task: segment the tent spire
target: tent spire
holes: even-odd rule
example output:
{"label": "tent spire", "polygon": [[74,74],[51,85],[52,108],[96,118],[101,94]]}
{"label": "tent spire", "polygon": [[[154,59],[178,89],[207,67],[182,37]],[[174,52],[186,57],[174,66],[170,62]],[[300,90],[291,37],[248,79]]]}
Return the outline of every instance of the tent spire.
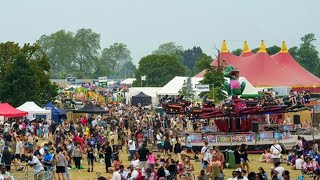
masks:
{"label": "tent spire", "polygon": [[229,52],[227,47],[226,40],[223,40],[222,46],[220,51],[224,53]]}
{"label": "tent spire", "polygon": [[267,52],[266,49],[265,44],[263,39],[261,42],[261,44],[258,52]]}
{"label": "tent spire", "polygon": [[283,40],[282,45],[280,52],[283,53],[288,53],[288,51],[285,41],[284,42]]}
{"label": "tent spire", "polygon": [[247,41],[244,42],[243,51],[242,52],[244,53],[248,52],[252,52],[251,51],[248,45]]}

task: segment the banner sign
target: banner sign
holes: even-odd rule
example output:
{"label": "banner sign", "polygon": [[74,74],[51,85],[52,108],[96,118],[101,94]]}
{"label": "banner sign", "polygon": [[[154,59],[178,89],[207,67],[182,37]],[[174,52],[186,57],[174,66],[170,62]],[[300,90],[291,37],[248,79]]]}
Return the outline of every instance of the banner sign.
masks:
{"label": "banner sign", "polygon": [[271,140],[275,137],[273,135],[275,134],[271,131],[263,131],[265,132],[261,132],[260,131],[259,136],[260,141],[269,140]]}
{"label": "banner sign", "polygon": [[207,137],[208,143],[217,143],[217,137],[214,135],[208,135]]}
{"label": "banner sign", "polygon": [[290,132],[284,132],[282,133],[278,132],[274,132],[274,139],[279,140],[281,140],[290,139],[292,136]]}
{"label": "banner sign", "polygon": [[99,87],[106,88],[107,86],[107,82],[99,82]]}
{"label": "banner sign", "polygon": [[220,143],[231,143],[231,136],[217,136],[217,142]]}
{"label": "banner sign", "polygon": [[71,84],[75,84],[76,80],[76,78],[74,77],[67,77],[67,82]]}
{"label": "banner sign", "polygon": [[202,135],[200,134],[190,134],[191,139],[192,143],[202,143],[203,142]]}
{"label": "banner sign", "polygon": [[209,85],[196,85],[196,91],[199,92],[209,92],[210,90],[210,89]]}
{"label": "banner sign", "polygon": [[205,133],[212,132],[218,132],[218,131],[217,127],[213,126],[203,126],[203,130]]}
{"label": "banner sign", "polygon": [[99,77],[99,82],[107,82],[107,77]]}
{"label": "banner sign", "polygon": [[232,142],[251,142],[256,139],[255,138],[254,134],[238,134],[240,135],[236,135],[232,136]]}

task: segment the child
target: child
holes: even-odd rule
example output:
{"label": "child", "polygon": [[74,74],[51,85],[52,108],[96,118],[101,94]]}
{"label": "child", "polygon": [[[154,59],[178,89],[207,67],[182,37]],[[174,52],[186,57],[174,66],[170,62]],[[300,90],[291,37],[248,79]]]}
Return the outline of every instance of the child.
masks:
{"label": "child", "polygon": [[295,159],[295,154],[294,150],[290,150],[289,154],[288,155],[287,161],[287,165],[291,165],[291,161],[294,157]]}
{"label": "child", "polygon": [[196,151],[194,156],[195,162],[200,162],[199,154],[198,150],[197,153]]}
{"label": "child", "polygon": [[148,161],[149,166],[152,171],[154,170],[155,162],[155,157],[152,151],[149,151],[149,154],[147,155]]}

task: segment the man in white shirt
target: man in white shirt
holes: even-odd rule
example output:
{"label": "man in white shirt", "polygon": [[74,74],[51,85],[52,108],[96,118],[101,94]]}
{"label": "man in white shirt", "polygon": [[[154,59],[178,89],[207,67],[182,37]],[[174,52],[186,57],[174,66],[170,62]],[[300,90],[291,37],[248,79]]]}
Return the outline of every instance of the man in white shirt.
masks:
{"label": "man in white shirt", "polygon": [[202,164],[202,169],[206,169],[207,164],[209,163],[208,159],[209,159],[210,152],[208,144],[207,140],[206,142],[205,140],[204,145],[201,150],[202,158],[203,156],[202,161],[203,159]]}
{"label": "man in white shirt", "polygon": [[38,179],[42,179],[43,174],[40,172],[44,171],[44,167],[43,166],[37,157],[31,154],[31,156],[30,154],[27,158],[28,162],[27,166],[28,165],[32,167],[34,172],[34,178],[35,180]]}
{"label": "man in white shirt", "polygon": [[274,170],[276,171],[277,175],[277,180],[283,180],[283,175],[282,177],[284,170],[284,168],[280,166],[280,162],[277,162],[273,165],[275,165],[275,169]]}
{"label": "man in white shirt", "polygon": [[275,162],[280,162],[281,153],[282,149],[280,145],[278,143],[276,139],[275,141],[274,139],[273,144],[270,149],[271,155],[272,153],[271,157],[273,161],[273,164],[277,163]]}
{"label": "man in white shirt", "polygon": [[108,172],[112,175],[111,180],[121,180],[121,176],[116,170],[115,172],[113,167],[109,167],[108,170]]}
{"label": "man in white shirt", "polygon": [[136,148],[135,141],[131,140],[129,140],[128,144],[129,142],[129,146],[130,160],[132,160],[133,159],[136,152]]}

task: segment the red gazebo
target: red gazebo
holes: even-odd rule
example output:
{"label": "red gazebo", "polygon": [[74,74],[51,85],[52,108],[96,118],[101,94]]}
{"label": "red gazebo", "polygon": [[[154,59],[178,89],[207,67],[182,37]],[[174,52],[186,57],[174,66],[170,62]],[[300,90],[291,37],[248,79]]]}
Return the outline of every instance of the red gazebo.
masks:
{"label": "red gazebo", "polygon": [[5,118],[20,117],[24,116],[28,114],[28,112],[18,110],[10,105],[11,104],[5,103],[0,103],[0,116],[4,116]]}

